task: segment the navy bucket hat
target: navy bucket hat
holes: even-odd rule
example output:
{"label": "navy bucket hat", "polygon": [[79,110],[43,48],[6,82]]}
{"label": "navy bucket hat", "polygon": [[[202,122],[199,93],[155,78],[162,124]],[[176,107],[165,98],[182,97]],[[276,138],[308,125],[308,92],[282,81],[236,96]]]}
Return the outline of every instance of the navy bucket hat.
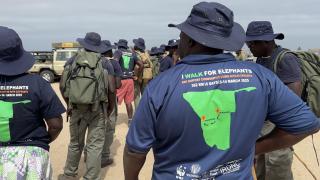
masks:
{"label": "navy bucket hat", "polygon": [[105,44],[107,48],[105,52],[109,51],[113,49],[116,49],[116,46],[111,44],[112,43],[108,40],[104,40],[101,42]]}
{"label": "navy bucket hat", "polygon": [[143,38],[139,38],[137,39],[133,39],[133,42],[136,47],[144,51],[146,49],[145,42]]}
{"label": "navy bucket hat", "polygon": [[158,52],[164,53],[166,50],[166,45],[165,44],[161,44],[158,50],[160,51]]}
{"label": "navy bucket hat", "polygon": [[174,47],[178,47],[179,43],[179,40],[173,39],[168,41],[168,45],[165,46],[165,50],[169,50],[169,49]]}
{"label": "navy bucket hat", "polygon": [[234,22],[234,17],[233,13],[230,9],[223,5],[219,3],[213,2],[200,2],[194,6],[189,16],[186,21],[178,25],[170,24],[168,26],[177,28],[186,34],[191,38],[197,42],[207,47],[231,51],[236,51],[242,48],[244,44],[245,40],[245,34],[244,30],[240,24]]}
{"label": "navy bucket hat", "polygon": [[103,53],[106,52],[107,48],[107,47],[101,40],[101,36],[97,33],[93,32],[89,32],[88,34],[87,32],[85,38],[78,38],[77,40],[80,44],[82,46],[86,49],[91,51],[99,53]]}
{"label": "navy bucket hat", "polygon": [[249,22],[246,33],[246,40],[247,42],[252,41],[271,41],[275,39],[283,40],[284,38],[284,34],[280,33],[274,33],[273,28],[271,22],[267,21],[254,21],[250,23]]}
{"label": "navy bucket hat", "polygon": [[23,47],[22,42],[18,34],[12,29],[6,27],[0,26],[0,75],[12,76],[22,74],[28,71],[33,65],[35,63],[35,59],[30,53],[25,51]]}
{"label": "navy bucket hat", "polygon": [[152,57],[153,56],[159,54],[159,51],[157,47],[152,47],[149,53]]}
{"label": "navy bucket hat", "polygon": [[128,41],[124,39],[120,39],[117,43],[114,44],[119,48],[120,47],[127,49],[129,48],[128,45]]}

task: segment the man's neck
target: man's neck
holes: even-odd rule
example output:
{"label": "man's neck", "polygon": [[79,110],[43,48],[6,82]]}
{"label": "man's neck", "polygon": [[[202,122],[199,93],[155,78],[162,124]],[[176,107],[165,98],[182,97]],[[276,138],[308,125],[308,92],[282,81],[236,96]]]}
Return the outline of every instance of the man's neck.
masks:
{"label": "man's neck", "polygon": [[214,55],[221,54],[224,52],[222,51],[195,51],[197,52],[193,52],[188,55]]}

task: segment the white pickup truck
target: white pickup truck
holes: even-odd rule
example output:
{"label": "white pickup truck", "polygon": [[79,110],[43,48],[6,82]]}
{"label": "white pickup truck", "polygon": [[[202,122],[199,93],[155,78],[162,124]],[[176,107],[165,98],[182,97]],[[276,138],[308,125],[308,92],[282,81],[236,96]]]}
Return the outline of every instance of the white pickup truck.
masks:
{"label": "white pickup truck", "polygon": [[53,81],[61,76],[64,69],[64,66],[67,60],[74,56],[80,47],[81,46],[77,43],[73,42],[64,42],[62,43],[53,43],[52,45],[53,49],[52,52],[48,52],[40,51],[31,52],[35,57],[37,61],[36,62],[33,67],[28,71],[31,73],[36,73],[43,77],[43,78],[49,82],[55,82]]}

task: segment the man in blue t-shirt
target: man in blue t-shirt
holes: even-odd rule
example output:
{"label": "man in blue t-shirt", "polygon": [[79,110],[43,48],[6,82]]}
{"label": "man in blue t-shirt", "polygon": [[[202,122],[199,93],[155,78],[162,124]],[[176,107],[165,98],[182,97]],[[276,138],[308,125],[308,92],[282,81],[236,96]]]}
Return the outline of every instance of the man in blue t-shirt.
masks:
{"label": "man in blue t-shirt", "polygon": [[[114,59],[118,61],[120,65],[122,70],[121,83],[122,85],[117,91],[118,104],[121,105],[122,101],[124,101],[126,106],[128,118],[128,123],[129,125],[131,121],[133,116],[133,108],[132,103],[134,100],[134,80],[137,80],[139,76],[143,69],[143,65],[142,61],[139,60],[138,57],[129,50],[128,43],[125,39],[120,39],[117,44],[118,48],[118,49],[114,54]],[[139,67],[135,73],[135,68],[136,64]]]}
{"label": "man in blue t-shirt", "polygon": [[[114,103],[114,106],[113,110],[109,116],[106,121],[105,142],[103,148],[102,155],[101,167],[103,168],[113,163],[113,159],[111,157],[110,146],[112,145],[114,136],[116,123],[117,119],[117,113],[118,107],[117,109],[117,104],[118,103]],[[112,58],[113,56],[113,51],[111,50],[115,49],[115,46],[111,45],[110,41],[108,40],[104,40],[103,43],[105,43],[108,48],[107,49],[102,55],[106,58],[105,62],[106,64],[110,64],[112,66],[114,79],[115,79],[114,85],[118,90],[121,86],[121,79],[122,71],[118,61],[117,61]],[[111,94],[113,95],[108,99],[112,99],[114,102],[118,101],[115,93]]]}
{"label": "man in blue t-shirt", "polygon": [[169,52],[169,54],[160,60],[160,67],[159,71],[162,72],[163,72],[171,68],[175,65],[174,59],[174,55],[176,52],[178,48],[178,40],[173,39],[168,41],[168,44],[165,48],[165,50]]}
{"label": "man in blue t-shirt", "polygon": [[[232,54],[223,54],[223,51],[237,51],[244,45],[245,35],[243,28],[237,23],[233,22],[233,12],[223,5],[218,3],[201,2],[193,7],[191,14],[184,23],[176,25],[169,25],[181,29],[179,49],[181,60],[175,67],[161,74],[151,82],[146,89],[129,130],[124,151],[124,172],[127,180],[137,179],[148,152],[152,147],[155,159],[152,180],[173,179],[212,179],[229,180],[240,179],[253,180],[254,176],[252,172],[255,155],[291,146],[309,135],[318,131],[320,127],[320,122],[301,99],[287,88],[273,73],[261,66],[253,63],[236,61]],[[257,140],[264,122],[267,117],[277,126],[270,135]]]}
{"label": "man in blue t-shirt", "polygon": [[[275,70],[274,69],[274,63],[278,56],[278,55],[285,49],[275,43],[276,39],[280,40],[284,39],[284,34],[280,33],[274,33],[271,22],[267,21],[253,21],[248,26],[246,33],[246,42],[250,50],[257,59],[257,63],[273,71],[286,86],[300,97],[302,91],[302,87],[301,83],[302,79],[302,74],[298,57],[290,53],[285,54]],[[281,180],[293,180],[293,174],[291,168],[293,161],[293,151],[291,147],[281,149],[258,156],[256,162],[257,176],[258,180],[263,180],[267,178]],[[265,136],[273,130],[274,124],[266,120],[261,132],[261,136]]]}

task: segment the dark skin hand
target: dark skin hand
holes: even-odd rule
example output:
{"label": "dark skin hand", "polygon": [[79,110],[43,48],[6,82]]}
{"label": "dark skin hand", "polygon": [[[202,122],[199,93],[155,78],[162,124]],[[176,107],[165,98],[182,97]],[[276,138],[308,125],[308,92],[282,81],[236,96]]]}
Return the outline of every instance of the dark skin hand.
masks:
{"label": "dark skin hand", "polygon": [[139,59],[136,63],[137,67],[138,65],[137,72],[134,73],[137,73],[136,76],[139,77],[143,70],[144,66],[143,62],[140,60]]}
{"label": "dark skin hand", "polygon": [[299,135],[294,135],[286,132],[280,129],[276,128],[271,132],[271,133],[259,139],[256,143],[256,149],[255,154],[257,155],[264,154],[268,152],[271,152],[276,150],[285,148],[290,147],[299,142],[308,136],[317,132],[317,131],[309,133],[307,133]]}
{"label": "dark skin hand", "polygon": [[[284,131],[277,128],[275,128],[271,133],[259,139],[256,143],[256,155],[262,154],[276,150],[284,148],[290,147],[299,142],[309,135],[313,134],[313,133],[297,135],[294,135]],[[290,89],[296,94],[300,97],[301,95],[301,82],[296,82],[288,84],[287,85],[289,89]]]}
{"label": "dark skin hand", "polygon": [[121,88],[122,84],[121,82],[121,78],[119,77],[115,77],[116,89],[117,89]]}
{"label": "dark skin hand", "polygon": [[46,123],[48,128],[48,133],[50,138],[50,142],[49,143],[53,142],[58,136],[62,130],[63,128],[63,120],[61,116],[60,117],[48,119],[46,119]]}
{"label": "dark skin hand", "polygon": [[145,162],[147,154],[141,153],[137,153],[130,151],[126,144],[124,151],[123,158],[123,162],[124,170],[125,180],[138,180],[139,173]]}

